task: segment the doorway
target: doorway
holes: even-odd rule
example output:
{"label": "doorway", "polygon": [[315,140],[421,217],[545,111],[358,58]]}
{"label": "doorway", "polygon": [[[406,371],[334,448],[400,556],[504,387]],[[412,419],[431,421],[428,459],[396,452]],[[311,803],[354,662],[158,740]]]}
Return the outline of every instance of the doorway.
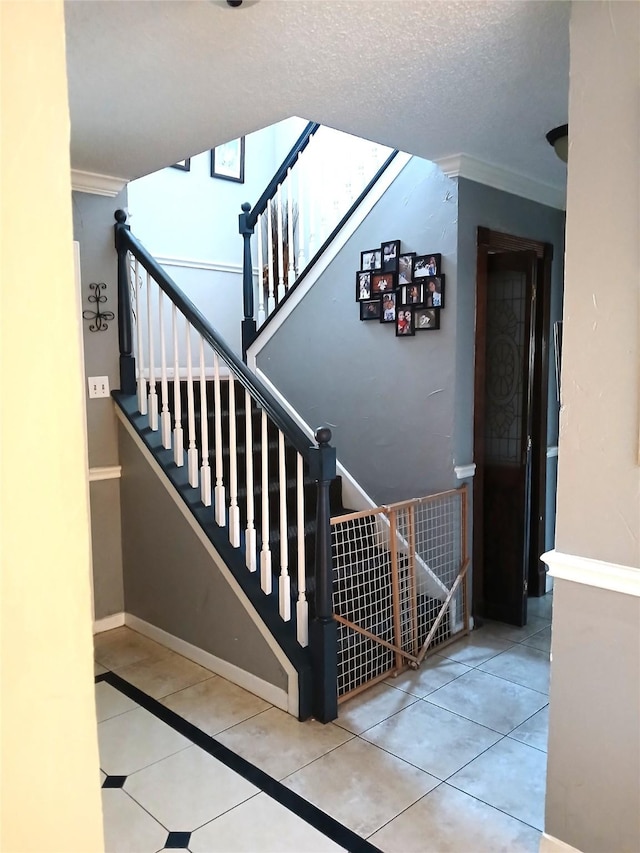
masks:
{"label": "doorway", "polygon": [[477,256],[474,433],[474,457],[475,463],[473,527],[473,612],[477,625],[487,618],[519,626],[527,623],[527,597],[545,594],[546,570],[539,557],[544,550],[545,534],[548,361],[552,245],[479,227]]}

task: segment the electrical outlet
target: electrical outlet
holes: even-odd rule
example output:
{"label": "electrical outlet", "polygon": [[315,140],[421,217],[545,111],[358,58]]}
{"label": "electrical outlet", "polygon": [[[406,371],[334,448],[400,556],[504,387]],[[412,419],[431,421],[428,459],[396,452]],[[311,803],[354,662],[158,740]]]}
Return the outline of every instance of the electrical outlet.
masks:
{"label": "electrical outlet", "polygon": [[89,377],[88,379],[89,399],[99,398],[105,398],[109,397],[109,380],[108,376],[101,376],[97,377]]}

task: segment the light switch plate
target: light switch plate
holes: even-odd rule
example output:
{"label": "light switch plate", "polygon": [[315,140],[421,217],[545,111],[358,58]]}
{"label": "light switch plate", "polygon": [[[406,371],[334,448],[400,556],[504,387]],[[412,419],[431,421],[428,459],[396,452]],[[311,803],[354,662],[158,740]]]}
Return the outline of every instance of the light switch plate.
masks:
{"label": "light switch plate", "polygon": [[108,376],[101,376],[97,377],[88,377],[88,383],[89,397],[90,399],[99,398],[105,398],[109,397],[109,380]]}

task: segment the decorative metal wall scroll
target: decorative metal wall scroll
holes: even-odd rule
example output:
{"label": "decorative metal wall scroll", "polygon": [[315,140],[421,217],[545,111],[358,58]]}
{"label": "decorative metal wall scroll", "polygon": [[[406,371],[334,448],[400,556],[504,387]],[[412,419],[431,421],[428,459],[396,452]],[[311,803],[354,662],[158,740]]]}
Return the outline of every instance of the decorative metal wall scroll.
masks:
{"label": "decorative metal wall scroll", "polygon": [[85,320],[91,321],[89,328],[90,332],[104,331],[108,329],[108,322],[114,321],[115,314],[111,311],[101,311],[101,305],[107,302],[108,297],[100,292],[107,289],[106,283],[102,282],[100,283],[91,283],[89,286],[91,293],[88,298],[88,303],[96,305],[96,311],[85,310],[82,315]]}

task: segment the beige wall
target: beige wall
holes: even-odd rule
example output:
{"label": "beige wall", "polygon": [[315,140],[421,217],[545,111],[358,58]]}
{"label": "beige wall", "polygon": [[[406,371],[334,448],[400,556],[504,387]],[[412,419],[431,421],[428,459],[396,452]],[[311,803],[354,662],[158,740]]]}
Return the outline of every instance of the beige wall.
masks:
{"label": "beige wall", "polygon": [[562,391],[556,548],[560,551],[640,568],[640,468],[638,464],[640,384],[639,315],[640,281],[640,120],[638,98],[640,75],[640,3],[577,3],[572,5],[569,126],[571,131],[568,176]]}
{"label": "beige wall", "polygon": [[6,853],[56,851],[87,853],[103,849],[92,667],[89,567],[89,530],[82,403],[82,377],[73,266],[69,166],[69,134],[62,2],[0,2],[2,93],[2,293],[1,322],[2,532],[2,818],[0,846]]}
{"label": "beige wall", "polygon": [[[545,832],[587,853],[636,853],[640,848],[640,633],[640,571],[640,468],[638,464],[638,410],[640,398],[639,322],[640,272],[640,110],[638,102],[640,75],[640,4],[636,3],[572,3],[569,119],[570,135],[567,212],[564,338],[556,546],[558,551],[632,568],[616,571],[588,560],[568,560],[570,579],[555,579],[549,737]],[[626,593],[605,588],[616,576],[625,578]],[[599,580],[593,579],[594,566],[600,570]],[[585,585],[591,568],[593,586]]]}

